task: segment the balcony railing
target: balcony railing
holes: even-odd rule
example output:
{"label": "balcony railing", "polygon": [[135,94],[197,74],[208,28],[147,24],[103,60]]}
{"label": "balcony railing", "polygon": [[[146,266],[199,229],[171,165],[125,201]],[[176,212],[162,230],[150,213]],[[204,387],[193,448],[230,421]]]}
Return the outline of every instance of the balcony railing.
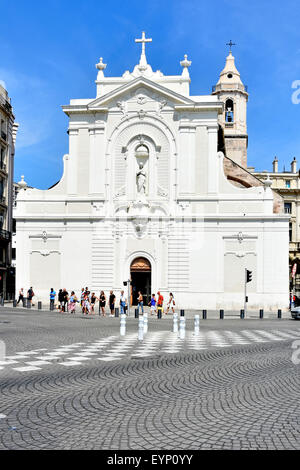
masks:
{"label": "balcony railing", "polygon": [[235,89],[233,90],[239,89],[237,90],[248,92],[248,86],[243,84],[235,83],[229,84],[231,83],[223,83],[216,85],[212,86],[212,93],[216,92],[215,91],[226,90],[228,90],[226,91]]}
{"label": "balcony railing", "polygon": [[12,236],[10,231],[4,230],[5,229],[0,229],[0,239],[10,241]]}

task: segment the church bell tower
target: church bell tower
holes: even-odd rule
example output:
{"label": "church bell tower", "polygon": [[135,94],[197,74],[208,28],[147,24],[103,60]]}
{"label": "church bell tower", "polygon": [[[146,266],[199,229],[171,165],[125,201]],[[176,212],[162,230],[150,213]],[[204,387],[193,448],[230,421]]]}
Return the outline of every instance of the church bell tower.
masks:
{"label": "church bell tower", "polygon": [[248,144],[247,125],[247,105],[248,97],[247,88],[242,82],[238,71],[235,65],[235,60],[231,50],[231,46],[235,44],[229,41],[230,51],[227,57],[225,66],[220,75],[218,82],[213,88],[212,95],[218,95],[220,100],[224,103],[224,109],[223,114],[219,116],[219,123],[224,131],[225,145],[226,155],[234,161],[245,168],[247,168],[247,148]]}

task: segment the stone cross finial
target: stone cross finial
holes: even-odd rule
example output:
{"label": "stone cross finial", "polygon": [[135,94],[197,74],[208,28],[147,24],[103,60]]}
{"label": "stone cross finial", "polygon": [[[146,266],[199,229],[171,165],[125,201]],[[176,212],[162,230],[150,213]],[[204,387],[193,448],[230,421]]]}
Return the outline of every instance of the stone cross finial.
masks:
{"label": "stone cross finial", "polygon": [[147,39],[145,35],[145,33],[143,30],[142,34],[142,38],[140,39],[135,39],[135,42],[138,43],[142,43],[142,50],[139,65],[138,69],[139,68],[141,72],[145,71],[146,70],[148,65],[147,62],[145,52],[145,44],[148,43],[152,42],[152,38]]}
{"label": "stone cross finial", "polygon": [[152,42],[152,38],[148,38],[148,40],[145,35],[145,33],[143,30],[142,34],[142,38],[140,39],[135,39],[135,42],[138,43],[142,43],[142,55],[145,55],[145,44],[151,42]]}

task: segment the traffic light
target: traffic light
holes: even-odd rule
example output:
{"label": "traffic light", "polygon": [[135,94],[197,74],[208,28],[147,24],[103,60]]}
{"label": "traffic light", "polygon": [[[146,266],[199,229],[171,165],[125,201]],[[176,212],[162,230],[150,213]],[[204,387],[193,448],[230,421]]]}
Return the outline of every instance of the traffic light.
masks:
{"label": "traffic light", "polygon": [[246,273],[246,281],[247,283],[252,281],[252,271],[249,271],[247,268]]}

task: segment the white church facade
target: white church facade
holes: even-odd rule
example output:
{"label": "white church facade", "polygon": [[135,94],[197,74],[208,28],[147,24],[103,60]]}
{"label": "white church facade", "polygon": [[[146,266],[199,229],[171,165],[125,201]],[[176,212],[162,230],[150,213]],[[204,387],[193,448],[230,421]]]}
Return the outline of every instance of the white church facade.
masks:
{"label": "white church facade", "polygon": [[[228,56],[225,68],[213,94],[197,96],[190,94],[189,59],[181,60],[182,74],[168,77],[159,71],[154,72],[146,60],[145,49],[146,38],[143,32],[141,59],[132,72],[126,71],[121,78],[104,76],[106,66],[101,59],[97,66],[97,98],[72,100],[62,109],[69,117],[69,153],[63,157],[64,168],[61,180],[47,191],[23,187],[18,194],[15,214],[17,233],[17,264],[16,289],[33,287],[38,299],[48,301],[50,288],[74,290],[78,295],[82,287],[88,286],[90,290],[99,294],[99,290],[120,292],[126,279],[132,280],[132,299],[135,304],[137,291],[142,289],[146,301],[152,293],[162,292],[165,298],[172,292],[179,308],[243,309],[245,268],[252,271],[253,280],[248,285],[249,308],[275,309],[288,307],[288,282],[289,218],[282,213],[274,210],[274,196],[269,179],[257,186],[243,187],[230,181],[224,173],[224,153],[220,149],[220,135],[229,134],[231,148],[239,166],[245,159],[247,93],[235,67],[232,53]],[[232,110],[225,99],[232,99]],[[243,155],[238,162],[239,147]]]}

